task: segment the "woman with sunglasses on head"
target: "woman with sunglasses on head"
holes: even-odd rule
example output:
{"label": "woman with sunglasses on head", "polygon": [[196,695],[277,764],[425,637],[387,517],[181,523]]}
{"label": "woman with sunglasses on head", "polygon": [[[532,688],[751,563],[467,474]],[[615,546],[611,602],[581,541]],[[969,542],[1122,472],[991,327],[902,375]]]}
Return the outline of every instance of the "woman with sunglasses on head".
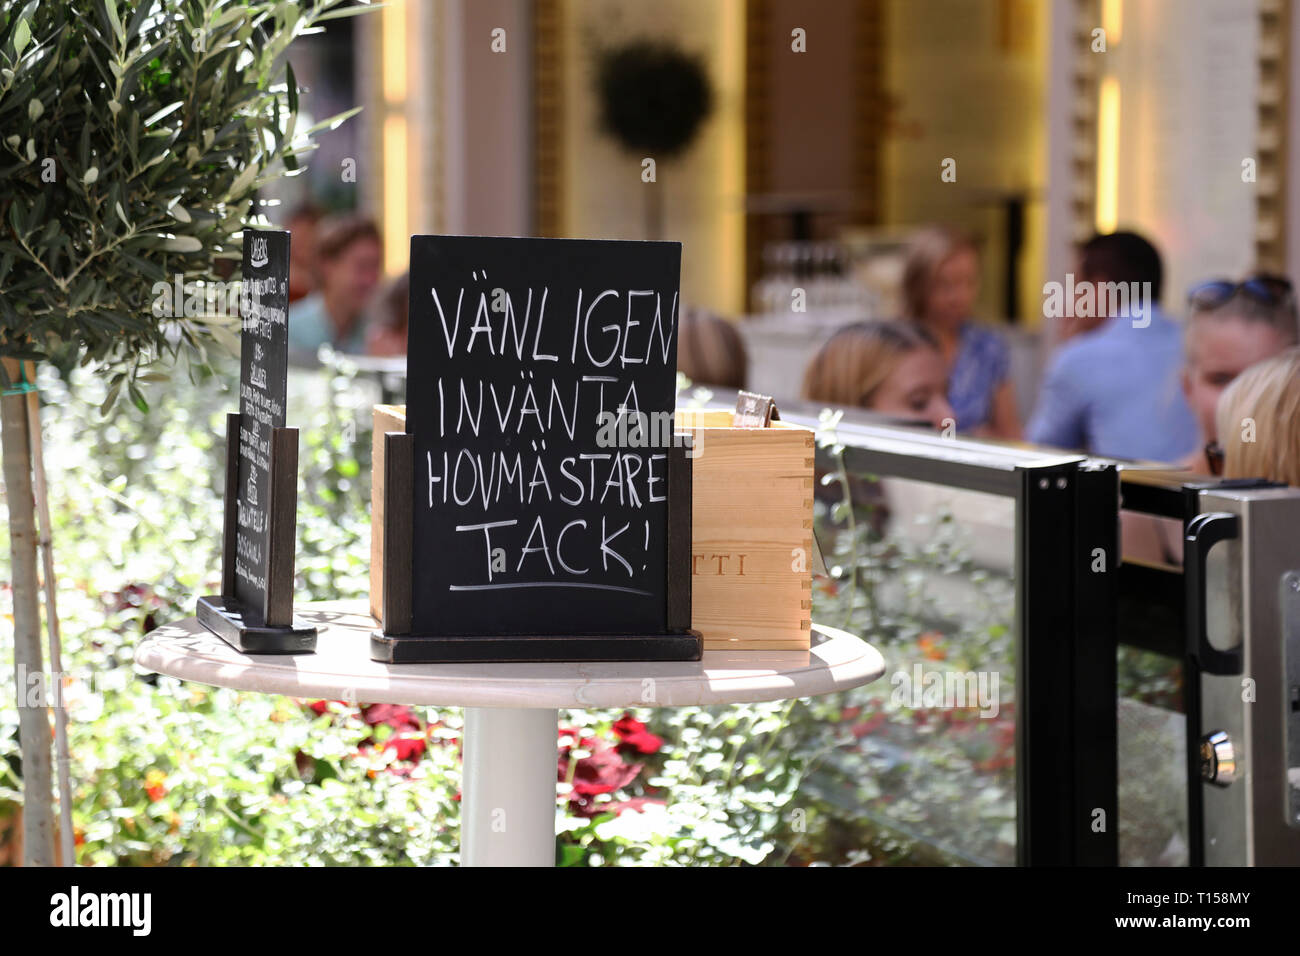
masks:
{"label": "woman with sunglasses on head", "polygon": [[1297,323],[1296,298],[1290,282],[1284,277],[1261,274],[1243,281],[1215,280],[1199,284],[1190,291],[1185,336],[1185,361],[1182,377],[1183,391],[1201,429],[1201,445],[1193,455],[1182,463],[1186,469],[1202,474],[1217,474],[1220,461],[1215,415],[1219,399],[1229,384],[1245,369],[1300,342],[1300,328]]}
{"label": "woman with sunglasses on head", "polygon": [[[1202,435],[1197,450],[1179,464],[1186,470],[1205,475],[1222,475],[1224,462],[1215,415],[1228,386],[1246,370],[1296,344],[1300,336],[1294,291],[1288,279],[1261,273],[1244,281],[1214,280],[1198,284],[1189,291],[1182,388]],[[1123,511],[1124,558],[1175,566],[1182,564],[1182,523]]]}

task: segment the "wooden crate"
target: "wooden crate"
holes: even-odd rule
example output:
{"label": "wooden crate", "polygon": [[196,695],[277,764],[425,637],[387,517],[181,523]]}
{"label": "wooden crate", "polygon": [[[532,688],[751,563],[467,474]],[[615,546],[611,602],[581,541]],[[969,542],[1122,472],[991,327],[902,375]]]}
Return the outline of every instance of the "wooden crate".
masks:
{"label": "wooden crate", "polygon": [[730,411],[677,411],[678,429],[693,432],[696,452],[692,462],[692,626],[703,634],[706,650],[807,650],[810,645],[811,603],[812,526],[815,438],[813,431],[777,421],[767,428],[734,428]]}
{"label": "wooden crate", "polygon": [[[692,432],[699,453],[692,461],[692,627],[702,632],[707,650],[805,650],[809,649],[811,610],[812,514],[815,439],[812,430],[775,421],[770,428],[734,428],[730,411],[678,411],[678,429]],[[372,473],[371,613],[379,621],[383,581],[384,433],[405,430],[405,407],[374,405]]]}

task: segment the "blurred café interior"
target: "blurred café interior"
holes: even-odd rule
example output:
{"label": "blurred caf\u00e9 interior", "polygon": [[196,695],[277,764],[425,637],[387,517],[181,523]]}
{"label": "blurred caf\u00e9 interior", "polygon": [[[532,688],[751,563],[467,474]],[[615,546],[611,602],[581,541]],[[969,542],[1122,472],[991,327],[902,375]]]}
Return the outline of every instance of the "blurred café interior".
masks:
{"label": "blurred caf\u00e9 interior", "polygon": [[[269,189],[268,217],[292,231],[301,350],[332,344],[378,383],[385,400],[402,400],[409,236],[447,234],[671,240],[682,242],[679,366],[693,384],[774,395],[783,418],[818,426],[822,408],[863,407],[837,424],[841,461],[819,450],[818,471],[863,476],[887,507],[845,544],[819,497],[818,539],[829,564],[873,594],[867,635],[898,669],[914,659],[1003,674],[999,718],[935,730],[885,707],[886,730],[858,736],[866,773],[851,801],[918,847],[908,862],[1221,864],[1300,863],[1300,606],[1286,594],[1300,592],[1300,490],[1300,395],[1295,296],[1286,277],[1300,276],[1300,185],[1285,174],[1300,128],[1300,2],[1269,0],[388,0],[375,14],[336,21],[295,55],[304,122],[360,105],[360,115],[323,137],[306,173]],[[1050,307],[1052,286],[1078,281],[1150,283],[1159,315],[1088,314]],[[1261,442],[1232,440],[1237,417],[1259,423]],[[1257,703],[1235,699],[1245,678],[1259,681]]]}
{"label": "blurred caf\u00e9 interior", "polygon": [[[324,34],[305,38],[295,63],[306,120],[362,105],[361,114],[325,136],[305,175],[284,181],[272,194],[282,226],[351,212],[375,222],[382,245],[380,274],[370,276],[367,320],[379,324],[383,284],[403,275],[411,233],[670,239],[683,243],[683,303],[735,322],[749,353],[748,387],[780,397],[797,397],[803,368],[832,329],[855,319],[900,317],[906,244],[918,227],[939,223],[965,231],[979,248],[974,317],[997,327],[1010,346],[1018,419],[1028,422],[1045,359],[1064,330],[1043,313],[1043,284],[1074,270],[1077,245],[1095,232],[1134,230],[1154,243],[1164,262],[1165,309],[1177,317],[1192,283],[1259,270],[1293,275],[1300,248],[1300,196],[1288,196],[1283,172],[1293,109],[1289,3],[1279,0],[669,0],[648,4],[603,0],[393,0],[371,16],[336,20]],[[673,99],[669,118],[650,116],[643,141],[609,112],[641,107],[617,102],[617,54],[649,45],[681,55],[696,102]],[[313,269],[312,236],[295,237],[295,259]],[[794,287],[804,290],[801,312],[791,309]],[[654,159],[653,182],[643,181],[645,158]],[[370,351],[397,350],[387,339]]]}

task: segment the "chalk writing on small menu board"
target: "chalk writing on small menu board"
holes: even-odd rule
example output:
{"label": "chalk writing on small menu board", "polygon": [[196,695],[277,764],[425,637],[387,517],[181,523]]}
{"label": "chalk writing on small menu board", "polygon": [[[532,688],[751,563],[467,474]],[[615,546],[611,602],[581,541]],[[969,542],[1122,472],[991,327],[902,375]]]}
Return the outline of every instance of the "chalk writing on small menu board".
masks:
{"label": "chalk writing on small menu board", "polygon": [[235,566],[235,597],[251,607],[264,607],[269,563],[270,451],[273,428],[284,427],[287,384],[287,316],[290,235],[286,232],[244,229],[241,298],[241,334],[240,418]]}
{"label": "chalk writing on small menu board", "polygon": [[408,357],[408,431],[413,435],[414,485],[412,623],[415,633],[454,635],[662,633],[666,623],[667,488],[675,389],[680,243],[416,236],[412,239]]}

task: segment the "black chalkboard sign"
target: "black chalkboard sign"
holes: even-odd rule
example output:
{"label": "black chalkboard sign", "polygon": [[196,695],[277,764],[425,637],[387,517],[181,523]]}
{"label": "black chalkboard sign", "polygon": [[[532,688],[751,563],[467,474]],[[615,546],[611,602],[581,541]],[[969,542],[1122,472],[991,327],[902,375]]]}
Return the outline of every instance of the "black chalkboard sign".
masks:
{"label": "black chalkboard sign", "polygon": [[[689,518],[674,527],[671,516],[689,515],[689,480],[682,439],[675,435],[676,343],[681,246],[677,243],[421,236],[412,237],[407,401],[410,476],[395,476],[411,497],[409,634],[448,638],[427,659],[690,659],[699,655],[698,635],[685,634],[679,578],[689,587]],[[538,639],[548,636],[603,639],[559,644]],[[385,633],[408,630],[385,619]],[[672,632],[678,640],[653,641]]]}
{"label": "black chalkboard sign", "polygon": [[204,625],[241,650],[259,653],[287,653],[314,650],[316,628],[293,622],[292,605],[296,519],[297,430],[286,427],[288,323],[289,232],[248,229],[243,230],[243,268],[241,286],[241,368],[238,413],[227,415],[227,458],[222,595],[199,598],[198,617]]}
{"label": "black chalkboard sign", "polygon": [[271,446],[272,430],[286,426],[285,405],[287,397],[287,318],[289,263],[289,233],[245,229],[241,294],[241,339],[240,418],[237,485],[237,510],[234,595],[249,606],[265,605],[269,575]]}

